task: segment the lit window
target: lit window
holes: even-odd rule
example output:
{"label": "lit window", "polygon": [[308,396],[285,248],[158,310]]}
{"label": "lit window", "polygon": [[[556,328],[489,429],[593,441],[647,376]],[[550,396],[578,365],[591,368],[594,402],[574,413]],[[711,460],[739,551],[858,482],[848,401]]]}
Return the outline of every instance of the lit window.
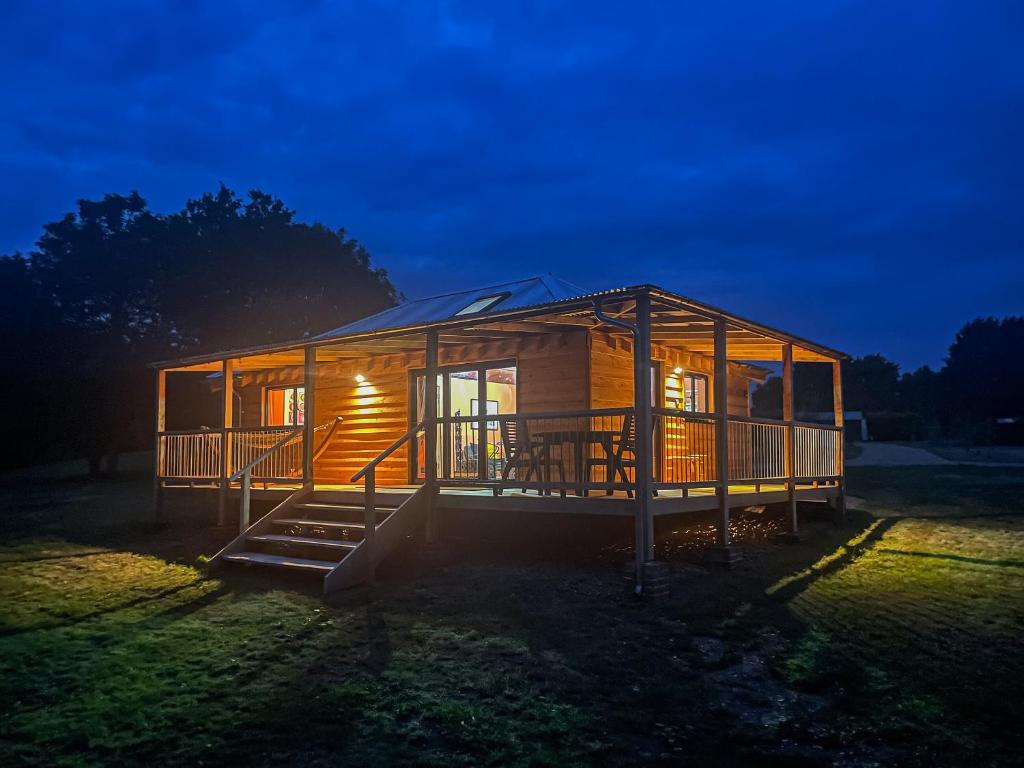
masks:
{"label": "lit window", "polygon": [[675,370],[665,378],[665,400],[668,407],[684,411],[705,413],[708,409],[708,379],[706,375],[688,372],[683,373]]}
{"label": "lit window", "polygon": [[289,387],[266,388],[265,401],[264,426],[296,426],[304,424],[304,387],[289,386]]}
{"label": "lit window", "polygon": [[483,297],[475,300],[467,306],[455,314],[456,316],[476,314],[490,309],[509,296],[508,292],[500,294]]}

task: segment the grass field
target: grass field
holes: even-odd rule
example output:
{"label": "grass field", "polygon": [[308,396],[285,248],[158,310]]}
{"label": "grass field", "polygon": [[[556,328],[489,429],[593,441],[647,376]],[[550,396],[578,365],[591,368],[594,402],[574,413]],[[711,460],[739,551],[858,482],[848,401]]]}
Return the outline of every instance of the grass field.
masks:
{"label": "grass field", "polygon": [[850,492],[866,500],[845,530],[808,511],[808,540],[784,546],[769,537],[780,525],[771,514],[738,518],[735,527],[746,560],[728,573],[703,564],[700,551],[709,529],[707,520],[677,521],[660,529],[659,552],[671,562],[674,589],[669,600],[648,606],[631,600],[621,570],[626,554],[613,529],[574,547],[569,562],[529,542],[558,540],[550,522],[527,538],[493,523],[481,529],[481,541],[454,541],[444,563],[422,562],[412,547],[394,560],[373,592],[351,592],[328,604],[304,581],[275,582],[249,573],[227,580],[205,579],[194,566],[197,554],[214,551],[229,533],[210,528],[195,505],[177,503],[172,527],[158,530],[145,523],[149,485],[142,465],[117,482],[95,483],[65,475],[7,475],[0,482],[3,541],[0,557],[0,765],[590,765],[1014,765],[1024,744],[1014,705],[1024,694],[1024,662],[1019,639],[1024,628],[1024,480],[1018,470],[964,467],[859,469],[850,474]]}

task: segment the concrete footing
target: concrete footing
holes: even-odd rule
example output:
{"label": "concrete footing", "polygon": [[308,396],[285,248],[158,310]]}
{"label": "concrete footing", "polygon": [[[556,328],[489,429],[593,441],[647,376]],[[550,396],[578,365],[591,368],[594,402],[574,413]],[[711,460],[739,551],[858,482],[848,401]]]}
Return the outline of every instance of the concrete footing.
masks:
{"label": "concrete footing", "polygon": [[785,531],[777,533],[772,538],[777,541],[783,543],[793,544],[801,542],[807,539],[807,534],[801,530],[796,531]]}
{"label": "concrete footing", "polygon": [[709,549],[706,557],[706,561],[712,564],[728,568],[730,568],[743,559],[742,554],[732,545],[723,546],[719,545]]}
{"label": "concrete footing", "polygon": [[649,561],[643,564],[643,590],[641,596],[645,599],[665,599],[669,593],[669,568],[668,563],[661,561]]}

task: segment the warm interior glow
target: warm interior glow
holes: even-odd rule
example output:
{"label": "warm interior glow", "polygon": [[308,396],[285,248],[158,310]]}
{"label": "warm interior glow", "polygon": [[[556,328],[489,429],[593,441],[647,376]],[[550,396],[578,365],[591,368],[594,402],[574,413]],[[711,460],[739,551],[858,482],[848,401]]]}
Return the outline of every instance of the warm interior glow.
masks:
{"label": "warm interior glow", "polygon": [[355,375],[355,381],[360,384],[364,383],[366,380],[364,375],[360,373]]}
{"label": "warm interior glow", "polygon": [[673,372],[677,375],[682,374],[684,368],[680,367],[674,367]]}

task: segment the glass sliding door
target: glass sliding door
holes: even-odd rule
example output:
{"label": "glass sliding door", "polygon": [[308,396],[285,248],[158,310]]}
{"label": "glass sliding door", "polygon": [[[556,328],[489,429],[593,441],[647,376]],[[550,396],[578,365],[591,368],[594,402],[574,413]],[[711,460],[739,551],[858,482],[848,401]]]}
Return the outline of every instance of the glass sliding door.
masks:
{"label": "glass sliding door", "polygon": [[[410,395],[410,428],[424,419],[426,415],[425,403],[426,383],[426,378],[424,374],[420,373],[414,376],[414,382]],[[421,436],[416,436],[413,441],[414,450],[410,454],[410,479],[415,482],[422,481],[426,476],[425,468],[426,464],[425,443]],[[436,439],[438,451],[435,459],[437,476],[441,476],[443,471],[441,449],[444,444],[442,430],[439,426]],[[443,377],[439,374],[437,378],[437,401],[436,414],[443,414]]]}
{"label": "glass sliding door", "polygon": [[444,374],[446,398],[446,405],[442,414],[452,419],[446,424],[447,429],[444,476],[455,479],[473,479],[478,477],[479,443],[477,423],[471,420],[478,403],[481,377],[479,369],[449,371]]}
{"label": "glass sliding door", "polygon": [[[443,422],[438,432],[438,477],[465,481],[493,479],[499,476],[506,460],[497,415],[514,413],[516,406],[516,367],[514,363],[480,363],[442,368],[438,378],[438,413]],[[423,419],[424,374],[416,373],[411,393],[414,400],[412,412],[417,420]],[[413,480],[424,480],[424,450],[420,439],[412,467]]]}

